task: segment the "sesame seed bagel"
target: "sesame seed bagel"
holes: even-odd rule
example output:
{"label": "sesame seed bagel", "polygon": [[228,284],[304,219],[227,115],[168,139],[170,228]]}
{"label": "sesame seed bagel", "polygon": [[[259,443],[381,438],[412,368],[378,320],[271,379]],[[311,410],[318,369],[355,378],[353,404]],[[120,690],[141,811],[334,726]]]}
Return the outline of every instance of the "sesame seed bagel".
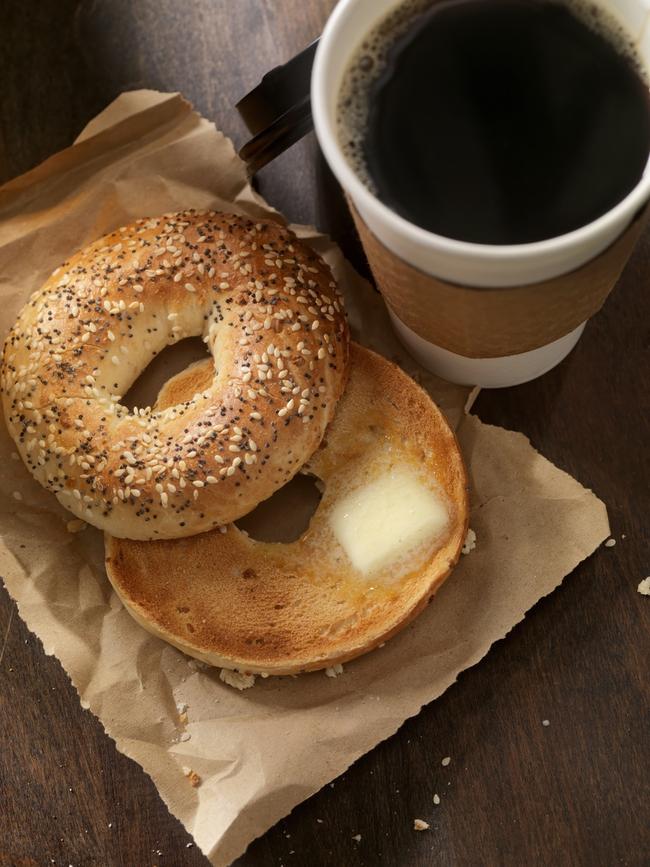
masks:
{"label": "sesame seed bagel", "polygon": [[[134,618],[146,629],[189,654],[211,664],[251,673],[290,674],[332,666],[363,654],[397,633],[425,607],[456,563],[467,531],[468,503],[466,474],[456,440],[444,417],[426,393],[399,368],[373,352],[352,343],[350,380],[322,444],[300,472],[317,477],[324,492],[305,532],[291,543],[256,541],[233,524],[190,539],[144,543],[105,537],[107,573],[116,591]],[[414,548],[400,538],[392,559],[365,573],[350,558],[333,529],[333,516],[348,497],[392,473],[409,475],[444,503],[447,518],[440,530],[424,536]],[[209,382],[212,372],[209,360],[167,382],[158,400],[162,407],[192,392],[198,381]],[[395,504],[377,497],[379,511],[389,513],[386,529],[390,533]]]}
{"label": "sesame seed bagel", "polygon": [[[243,516],[292,477],[317,448],[347,379],[348,332],[340,295],[327,265],[289,230],[273,222],[256,223],[232,214],[189,211],[136,221],[96,241],[58,268],[24,307],[5,342],[1,380],[5,418],[20,455],[33,476],[76,516],[116,536],[137,539],[168,539],[200,533]],[[119,401],[148,364],[163,348],[189,336],[202,336],[214,360],[213,374],[175,405],[130,410]]]}

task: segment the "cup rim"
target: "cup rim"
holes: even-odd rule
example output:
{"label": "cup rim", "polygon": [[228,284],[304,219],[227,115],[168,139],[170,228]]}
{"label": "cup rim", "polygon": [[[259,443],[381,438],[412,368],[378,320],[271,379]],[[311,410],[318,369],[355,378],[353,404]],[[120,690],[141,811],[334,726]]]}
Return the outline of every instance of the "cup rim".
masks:
{"label": "cup rim", "polygon": [[462,241],[437,234],[421,227],[395,212],[379,199],[359,178],[345,157],[339,144],[334,118],[328,110],[328,80],[330,73],[330,46],[336,42],[345,25],[350,7],[360,0],[339,0],[326,23],[315,54],[311,80],[311,100],[313,121],[317,138],[329,165],[341,185],[352,197],[362,210],[374,211],[382,221],[401,235],[407,234],[415,241],[435,251],[471,259],[497,259],[515,261],[546,254],[559,253],[569,248],[579,246],[604,233],[628,214],[632,218],[645,203],[650,193],[650,153],[642,176],[633,189],[609,211],[592,221],[570,232],[539,241],[519,244],[493,245]]}

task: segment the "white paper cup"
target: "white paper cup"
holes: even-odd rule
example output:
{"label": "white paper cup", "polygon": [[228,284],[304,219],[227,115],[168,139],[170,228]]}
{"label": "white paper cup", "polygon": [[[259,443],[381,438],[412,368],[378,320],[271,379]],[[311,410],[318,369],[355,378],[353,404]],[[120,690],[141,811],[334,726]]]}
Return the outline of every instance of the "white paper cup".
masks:
{"label": "white paper cup", "polygon": [[[583,227],[558,237],[534,243],[495,246],[463,242],[432,233],[406,220],[381,202],[360,180],[343,154],[337,137],[336,106],[344,72],[364,38],[389,11],[400,4],[401,0],[340,0],[329,19],[320,40],[312,71],[311,100],[315,130],[326,160],[367,227],[388,250],[418,270],[452,284],[474,287],[512,287],[545,281],[575,270],[598,255],[618,238],[650,196],[650,172],[648,166],[637,186],[609,212]],[[405,324],[393,310],[391,314],[398,335],[408,350],[426,367],[452,381],[497,387],[519,384],[541,375],[559,363],[576,344],[584,328],[584,322],[559,339],[529,351],[497,358],[469,358],[428,342]],[[650,29],[648,25],[650,0],[594,0],[596,4],[619,20],[634,42],[646,67],[650,69]]]}

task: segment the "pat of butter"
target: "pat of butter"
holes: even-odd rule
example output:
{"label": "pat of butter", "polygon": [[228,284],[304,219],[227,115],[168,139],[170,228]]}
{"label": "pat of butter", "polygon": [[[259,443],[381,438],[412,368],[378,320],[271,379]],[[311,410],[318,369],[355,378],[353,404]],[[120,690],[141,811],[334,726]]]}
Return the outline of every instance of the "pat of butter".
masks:
{"label": "pat of butter", "polygon": [[449,521],[445,502],[421,482],[416,474],[401,468],[387,472],[368,484],[356,489],[333,506],[330,519],[334,534],[355,568],[363,573],[376,572],[396,564],[401,558],[428,542],[432,542],[441,532]]}

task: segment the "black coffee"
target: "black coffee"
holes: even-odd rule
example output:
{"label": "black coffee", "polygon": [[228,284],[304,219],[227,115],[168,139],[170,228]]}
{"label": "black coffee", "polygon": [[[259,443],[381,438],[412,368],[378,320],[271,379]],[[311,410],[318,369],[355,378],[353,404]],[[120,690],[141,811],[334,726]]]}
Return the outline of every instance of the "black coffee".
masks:
{"label": "black coffee", "polygon": [[383,23],[364,44],[346,76],[339,103],[340,138],[348,157],[382,201],[412,222],[449,238],[488,244],[515,244],[542,240],[569,232],[599,217],[626,196],[641,178],[650,153],[650,101],[648,84],[622,34],[594,8],[544,0],[415,0]]}

